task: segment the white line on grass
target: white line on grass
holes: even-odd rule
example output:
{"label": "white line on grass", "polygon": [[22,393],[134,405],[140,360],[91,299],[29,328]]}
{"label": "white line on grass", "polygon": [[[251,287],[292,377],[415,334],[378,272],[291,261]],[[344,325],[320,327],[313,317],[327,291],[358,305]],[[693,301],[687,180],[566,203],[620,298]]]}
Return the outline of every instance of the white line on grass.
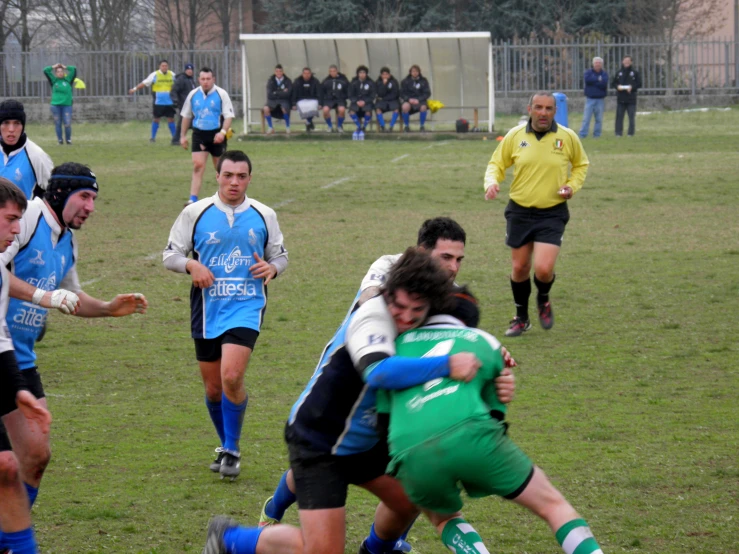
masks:
{"label": "white line on grass", "polygon": [[162,255],[162,252],[160,251],[148,255],[143,259],[148,260],[153,260],[157,258]]}
{"label": "white line on grass", "polygon": [[295,199],[289,199],[276,203],[273,207],[274,209],[278,209],[287,205],[295,201],[293,200]]}
{"label": "white line on grass", "polygon": [[343,183],[351,179],[350,175],[349,177],[345,177],[329,183],[320,187],[322,189],[328,189]]}
{"label": "white line on grass", "polygon": [[391,163],[395,163],[410,156],[410,154],[405,154],[391,160]]}
{"label": "white line on grass", "polygon": [[103,278],[96,278],[80,283],[80,286],[85,287],[97,282],[101,280]]}
{"label": "white line on grass", "polygon": [[450,144],[450,141],[443,141],[438,143],[432,144],[424,148],[425,150],[440,146],[444,146]]}

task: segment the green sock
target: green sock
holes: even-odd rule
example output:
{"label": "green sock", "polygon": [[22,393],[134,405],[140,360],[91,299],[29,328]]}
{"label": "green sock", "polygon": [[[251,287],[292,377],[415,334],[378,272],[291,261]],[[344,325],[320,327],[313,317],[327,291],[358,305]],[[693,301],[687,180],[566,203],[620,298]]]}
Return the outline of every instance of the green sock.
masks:
{"label": "green sock", "polygon": [[484,545],[480,536],[470,524],[461,518],[455,518],[447,522],[443,530],[441,538],[443,543],[453,552],[459,554],[490,554]]}
{"label": "green sock", "polygon": [[584,519],[575,519],[565,524],[556,531],[556,539],[566,554],[603,554],[601,549]]}

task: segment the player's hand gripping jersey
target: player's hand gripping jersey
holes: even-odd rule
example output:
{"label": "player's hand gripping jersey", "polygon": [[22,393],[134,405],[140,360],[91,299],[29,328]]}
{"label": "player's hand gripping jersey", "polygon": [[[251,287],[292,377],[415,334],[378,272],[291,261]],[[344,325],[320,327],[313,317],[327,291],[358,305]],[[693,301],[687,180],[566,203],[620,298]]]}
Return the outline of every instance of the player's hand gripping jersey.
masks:
{"label": "player's hand gripping jersey", "polygon": [[232,328],[243,327],[259,331],[266,305],[267,291],[264,280],[253,278],[249,268],[256,263],[255,255],[274,265],[278,275],[287,267],[288,256],[274,210],[263,204],[247,197],[241,205],[234,207],[225,204],[216,195],[187,206],[182,212],[172,227],[167,248],[164,252],[164,265],[170,270],[185,273],[189,253],[213,273],[215,280],[211,286],[203,289],[193,286],[191,290],[191,321],[193,338],[215,338]]}
{"label": "player's hand gripping jersey", "polygon": [[504,414],[506,408],[498,399],[494,382],[504,367],[503,359],[500,352],[500,343],[492,336],[482,330],[465,327],[457,320],[449,316],[440,315],[431,317],[423,327],[409,331],[396,338],[396,355],[412,358],[420,358],[450,355],[462,352],[470,352],[476,355],[482,364],[475,378],[468,383],[453,380],[447,377],[429,381],[420,385],[401,390],[378,390],[377,401],[377,411],[391,414],[389,438],[391,456],[397,454],[453,429],[468,421],[475,420],[490,420],[491,409]]}

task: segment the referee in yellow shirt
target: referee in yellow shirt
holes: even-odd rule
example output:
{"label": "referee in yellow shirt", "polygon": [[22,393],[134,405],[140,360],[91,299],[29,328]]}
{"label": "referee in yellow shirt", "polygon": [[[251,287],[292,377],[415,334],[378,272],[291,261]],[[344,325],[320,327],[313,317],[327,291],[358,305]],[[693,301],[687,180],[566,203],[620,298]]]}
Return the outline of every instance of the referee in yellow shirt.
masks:
{"label": "referee in yellow shirt", "polygon": [[505,334],[510,337],[519,336],[532,327],[527,313],[531,290],[530,274],[533,260],[534,282],[537,288],[537,302],[540,323],[544,329],[550,329],[555,324],[549,293],[555,278],[554,268],[569,217],[567,202],[582,186],[586,176],[589,161],[576,132],[557,124],[554,120],[557,105],[551,92],[538,92],[531,97],[528,107],[529,121],[511,129],[496,149],[488,165],[484,183],[486,201],[497,198],[507,168],[515,165],[509,203],[504,212],[507,221],[506,244],[511,248],[512,258],[511,286],[517,313]]}

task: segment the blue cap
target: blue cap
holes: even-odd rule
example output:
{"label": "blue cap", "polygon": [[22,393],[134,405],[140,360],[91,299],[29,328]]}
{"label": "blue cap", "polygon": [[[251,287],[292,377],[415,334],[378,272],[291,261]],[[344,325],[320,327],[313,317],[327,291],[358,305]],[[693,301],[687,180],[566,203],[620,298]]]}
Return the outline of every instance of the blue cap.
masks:
{"label": "blue cap", "polygon": [[194,68],[193,64],[189,63],[186,63],[184,69],[187,70],[189,69],[194,70]]}

